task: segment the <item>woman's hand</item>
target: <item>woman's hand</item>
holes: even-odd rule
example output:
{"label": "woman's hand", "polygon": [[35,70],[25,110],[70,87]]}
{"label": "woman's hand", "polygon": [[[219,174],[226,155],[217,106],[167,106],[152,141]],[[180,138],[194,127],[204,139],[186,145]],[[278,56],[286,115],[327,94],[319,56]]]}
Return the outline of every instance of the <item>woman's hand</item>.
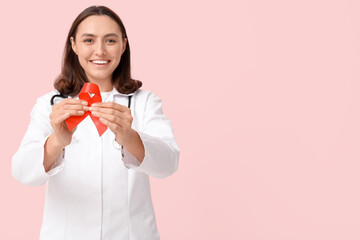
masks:
{"label": "woman's hand", "polygon": [[56,143],[59,146],[63,148],[71,143],[73,133],[75,132],[76,128],[71,131],[69,131],[66,125],[65,120],[71,116],[82,116],[85,112],[89,110],[88,103],[85,101],[78,99],[72,99],[68,98],[53,106],[52,111],[50,115],[50,119],[51,125],[54,131],[52,138]]}
{"label": "woman's hand", "polygon": [[138,133],[134,130],[131,127],[133,120],[130,109],[126,107],[116,103],[112,102],[106,102],[104,103],[95,103],[89,108],[93,116],[99,117],[99,120],[105,125],[115,134],[115,139],[117,143],[121,145],[125,148],[133,155],[142,163],[145,156],[145,151],[143,143]]}
{"label": "woman's hand", "polygon": [[108,127],[115,134],[115,138],[117,143],[125,147],[131,140],[135,131],[131,127],[133,119],[130,109],[122,105],[112,102],[103,102],[101,103],[95,103],[89,108],[93,116],[98,117],[101,122]]}

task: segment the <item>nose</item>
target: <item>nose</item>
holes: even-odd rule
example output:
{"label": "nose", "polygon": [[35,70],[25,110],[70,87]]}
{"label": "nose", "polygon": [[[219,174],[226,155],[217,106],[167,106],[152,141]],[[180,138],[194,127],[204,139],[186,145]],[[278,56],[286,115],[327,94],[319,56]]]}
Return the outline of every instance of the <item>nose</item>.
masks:
{"label": "nose", "polygon": [[105,45],[103,42],[99,41],[98,41],[96,45],[95,54],[99,56],[101,56],[105,55],[106,52]]}

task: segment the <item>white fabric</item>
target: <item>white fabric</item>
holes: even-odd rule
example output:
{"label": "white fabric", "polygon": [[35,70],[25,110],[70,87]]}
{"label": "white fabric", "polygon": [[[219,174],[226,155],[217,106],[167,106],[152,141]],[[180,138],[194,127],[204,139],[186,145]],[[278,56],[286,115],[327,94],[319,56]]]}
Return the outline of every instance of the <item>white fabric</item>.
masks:
{"label": "white fabric", "polygon": [[[149,179],[148,175],[160,178],[167,177],[177,170],[179,158],[179,149],[175,140],[170,120],[163,115],[161,101],[154,93],[144,90],[138,90],[133,94],[131,108],[133,119],[132,128],[138,132],[145,148],[145,157],[140,166],[124,166],[121,148],[114,146],[114,135],[109,129],[100,137],[91,119],[87,117],[78,125],[73,137],[71,144],[67,146],[54,164],[52,169],[46,173],[43,166],[44,146],[45,141],[52,132],[49,117],[51,111],[50,98],[58,92],[53,91],[39,98],[32,111],[30,124],[19,148],[12,160],[12,174],[21,183],[32,186],[37,186],[47,183],[43,222],[40,235],[40,240],[77,240],[81,239],[92,240],[111,240],[115,239],[146,240],[159,239],[151,197]],[[105,101],[113,101],[126,106],[128,102],[128,95],[119,93],[115,88]],[[62,99],[57,98],[57,103]]]}
{"label": "white fabric", "polygon": [[101,92],[101,97],[103,102],[106,102],[108,98],[112,93],[112,91],[108,92]]}

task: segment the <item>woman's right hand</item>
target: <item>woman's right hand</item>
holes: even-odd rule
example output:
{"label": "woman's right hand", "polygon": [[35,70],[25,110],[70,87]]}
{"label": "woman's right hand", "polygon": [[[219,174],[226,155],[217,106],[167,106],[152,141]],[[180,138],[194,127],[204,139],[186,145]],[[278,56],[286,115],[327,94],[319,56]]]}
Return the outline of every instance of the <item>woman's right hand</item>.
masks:
{"label": "woman's right hand", "polygon": [[76,128],[71,131],[68,130],[65,120],[71,116],[80,116],[84,114],[84,112],[89,110],[88,103],[85,101],[78,99],[73,99],[69,98],[64,100],[52,107],[52,111],[50,115],[50,122],[52,127],[54,131],[52,135],[53,135],[53,140],[55,140],[60,147],[64,148],[71,143],[73,133],[75,132]]}

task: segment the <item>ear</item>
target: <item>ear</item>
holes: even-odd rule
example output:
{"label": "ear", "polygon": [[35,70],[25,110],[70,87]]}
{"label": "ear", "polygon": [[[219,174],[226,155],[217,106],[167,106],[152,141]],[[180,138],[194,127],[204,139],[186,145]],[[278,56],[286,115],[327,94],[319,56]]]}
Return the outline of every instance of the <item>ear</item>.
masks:
{"label": "ear", "polygon": [[77,49],[75,41],[73,37],[70,37],[70,40],[72,48],[76,55],[77,55]]}
{"label": "ear", "polygon": [[123,43],[123,49],[122,47],[123,51],[122,49],[122,55],[126,49],[127,42],[127,38],[124,38]]}

